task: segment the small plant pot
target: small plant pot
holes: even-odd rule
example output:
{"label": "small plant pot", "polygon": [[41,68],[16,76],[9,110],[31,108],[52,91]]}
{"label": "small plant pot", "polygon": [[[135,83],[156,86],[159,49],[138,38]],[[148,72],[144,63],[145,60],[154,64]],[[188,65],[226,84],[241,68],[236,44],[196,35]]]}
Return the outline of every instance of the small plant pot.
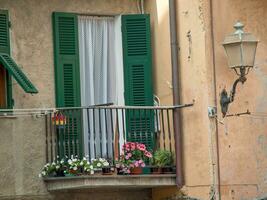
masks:
{"label": "small plant pot", "polygon": [[124,174],[121,168],[116,168],[117,174],[118,175],[124,175]]}
{"label": "small plant pot", "polygon": [[151,167],[151,174],[161,174],[161,170],[162,171],[160,167]]}
{"label": "small plant pot", "polygon": [[102,168],[95,168],[94,170],[94,174],[97,175],[103,174],[102,173]]}
{"label": "small plant pot", "polygon": [[142,174],[151,174],[151,167],[147,166],[145,167],[143,167],[142,170]]}
{"label": "small plant pot", "polygon": [[65,176],[64,171],[65,170],[58,170],[60,171],[56,171],[55,177],[64,177]]}
{"label": "small plant pot", "polygon": [[142,174],[142,168],[140,167],[133,167],[135,168],[131,168],[131,174],[134,175],[138,175]]}
{"label": "small plant pot", "polygon": [[112,168],[110,167],[106,167],[102,168],[102,174],[105,175],[112,175],[113,173]]}
{"label": "small plant pot", "polygon": [[173,174],[173,167],[169,166],[164,166],[166,167],[162,167],[162,174]]}
{"label": "small plant pot", "polygon": [[69,174],[74,175],[78,175],[79,171],[77,170],[70,169],[69,172]]}

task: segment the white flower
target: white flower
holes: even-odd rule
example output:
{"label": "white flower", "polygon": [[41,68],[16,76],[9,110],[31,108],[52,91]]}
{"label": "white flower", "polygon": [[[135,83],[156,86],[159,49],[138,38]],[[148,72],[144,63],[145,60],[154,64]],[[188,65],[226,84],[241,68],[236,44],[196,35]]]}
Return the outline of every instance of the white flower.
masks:
{"label": "white flower", "polygon": [[73,170],[77,171],[75,170],[79,169],[75,166],[73,168]]}
{"label": "white flower", "polygon": [[106,161],[102,164],[107,167],[108,165],[109,167],[109,163]]}
{"label": "white flower", "polygon": [[93,170],[93,165],[90,165],[90,169]]}
{"label": "white flower", "polygon": [[63,164],[64,162],[64,160],[61,160],[60,163]]}
{"label": "white flower", "polygon": [[54,163],[53,161],[52,165],[56,165],[55,161]]}
{"label": "white flower", "polygon": [[83,166],[84,163],[82,162],[80,162],[80,166]]}
{"label": "white flower", "polygon": [[91,169],[90,174],[93,175],[94,173],[93,169],[92,171]]}
{"label": "white flower", "polygon": [[38,176],[39,176],[40,179],[42,176],[41,172]]}
{"label": "white flower", "polygon": [[61,167],[59,166],[57,164],[56,169],[59,169]]}
{"label": "white flower", "polygon": [[76,157],[74,160],[73,158],[73,162],[76,162],[77,161]]}
{"label": "white flower", "polygon": [[47,172],[43,171],[40,173],[44,176],[47,174],[45,173]]}
{"label": "white flower", "polygon": [[101,163],[98,162],[97,165],[97,167],[101,167]]}

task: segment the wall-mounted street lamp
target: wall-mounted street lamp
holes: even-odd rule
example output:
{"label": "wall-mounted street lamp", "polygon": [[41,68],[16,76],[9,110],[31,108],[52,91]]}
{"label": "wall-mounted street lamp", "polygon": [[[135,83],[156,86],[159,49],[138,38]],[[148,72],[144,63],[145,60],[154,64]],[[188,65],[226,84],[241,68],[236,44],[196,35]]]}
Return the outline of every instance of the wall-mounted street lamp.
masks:
{"label": "wall-mounted street lamp", "polygon": [[258,40],[250,33],[245,33],[243,30],[244,25],[238,21],[234,26],[236,30],[234,33],[227,36],[226,37],[223,43],[227,57],[229,67],[234,70],[239,77],[234,83],[228,97],[227,90],[223,89],[220,95],[221,97],[220,101],[223,118],[226,114],[228,109],[229,104],[233,102],[236,90],[236,86],[240,81],[243,85],[246,80],[246,76],[251,68],[254,66],[255,57]]}

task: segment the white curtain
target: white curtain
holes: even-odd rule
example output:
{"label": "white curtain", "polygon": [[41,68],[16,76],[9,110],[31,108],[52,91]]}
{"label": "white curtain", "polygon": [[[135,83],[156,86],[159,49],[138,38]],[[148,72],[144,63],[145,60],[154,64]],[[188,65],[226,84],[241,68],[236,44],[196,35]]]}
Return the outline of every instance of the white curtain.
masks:
{"label": "white curtain", "polygon": [[[122,47],[120,25],[120,18],[107,17],[103,17],[79,16],[78,20],[79,38],[80,69],[81,85],[81,106],[87,106],[101,104],[112,103],[116,105],[124,105],[123,90],[124,92],[123,83]],[[86,154],[90,154],[90,157],[111,156],[111,141],[112,135],[111,135],[105,131],[104,127],[111,125],[109,124],[105,124],[104,115],[105,115],[104,111],[99,113],[97,109],[94,113],[91,109],[88,113],[85,109],[83,114],[84,150]],[[98,122],[100,118],[101,123]],[[88,121],[90,125],[88,127]]]}

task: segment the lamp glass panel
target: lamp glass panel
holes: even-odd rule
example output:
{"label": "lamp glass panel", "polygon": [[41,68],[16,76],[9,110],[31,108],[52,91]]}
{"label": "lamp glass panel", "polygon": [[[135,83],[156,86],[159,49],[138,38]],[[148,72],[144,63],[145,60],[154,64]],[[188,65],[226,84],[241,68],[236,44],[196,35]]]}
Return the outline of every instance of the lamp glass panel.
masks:
{"label": "lamp glass panel", "polygon": [[244,42],[243,44],[242,42],[243,58],[243,66],[249,66],[253,67],[254,65],[255,56],[257,44],[257,42]]}
{"label": "lamp glass panel", "polygon": [[234,43],[230,44],[225,44],[224,46],[227,56],[229,68],[230,67],[232,68],[241,66],[242,62],[241,57],[241,43]]}

